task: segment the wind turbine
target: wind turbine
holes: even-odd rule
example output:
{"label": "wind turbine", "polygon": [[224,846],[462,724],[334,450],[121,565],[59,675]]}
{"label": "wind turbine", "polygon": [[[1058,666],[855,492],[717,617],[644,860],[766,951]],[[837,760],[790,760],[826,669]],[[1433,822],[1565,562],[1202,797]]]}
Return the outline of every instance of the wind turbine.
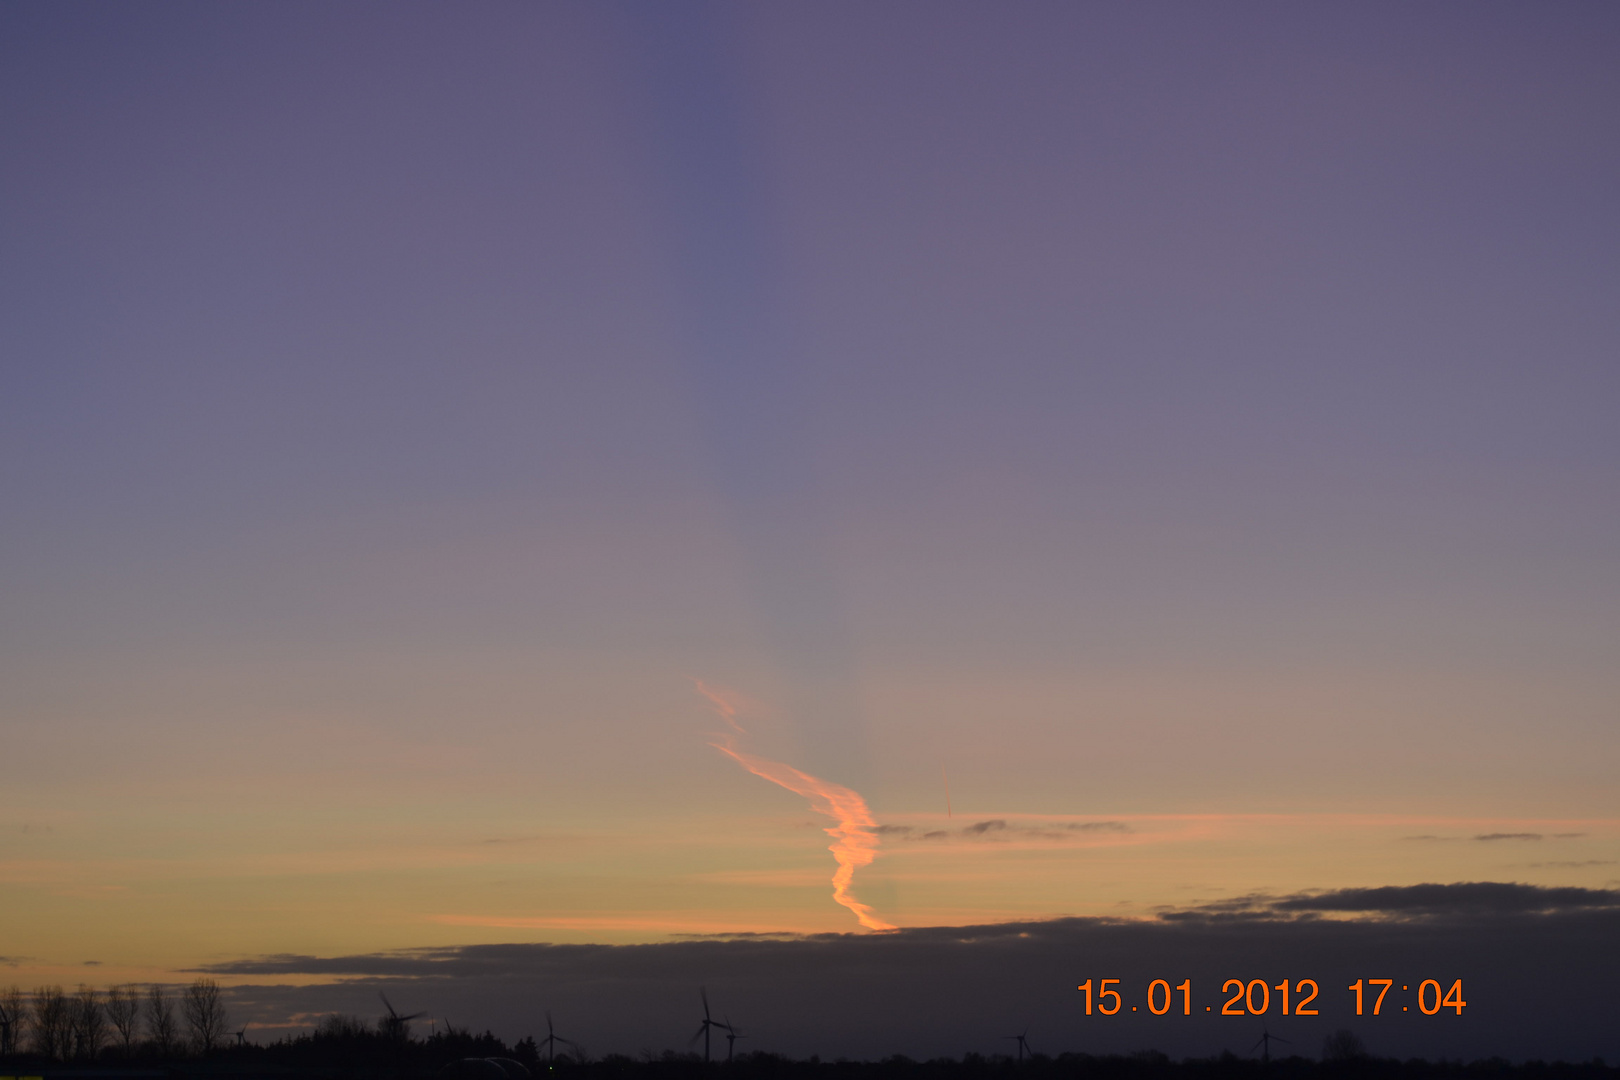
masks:
{"label": "wind turbine", "polygon": [[1014,1039],[1017,1043],[1017,1060],[1021,1064],[1024,1056],[1028,1049],[1026,1037],[1027,1033],[1027,1026],[1022,1033],[1015,1035],[1004,1036],[1003,1039]]}
{"label": "wind turbine", "polygon": [[730,1063],[733,1056],[734,1044],[737,1039],[748,1037],[737,1031],[727,1016],[724,1026],[727,1032],[726,1036],[728,1043],[727,1063]]}
{"label": "wind turbine", "polygon": [[385,995],[379,992],[379,996],[388,1012],[387,1016],[381,1019],[380,1026],[385,1037],[395,1040],[404,1041],[409,1038],[409,1025],[411,1021],[427,1014],[423,1012],[406,1015],[398,1014]]}
{"label": "wind turbine", "polygon": [[548,1068],[554,1061],[555,1044],[560,1043],[578,1048],[578,1044],[559,1036],[555,1036],[552,1018],[548,1010],[546,1014],[548,1034],[543,1041],[547,1048],[547,1056]]}
{"label": "wind turbine", "polygon": [[237,1046],[240,1047],[245,1045],[245,1037],[246,1027],[230,1033],[234,1035],[237,1041]]}
{"label": "wind turbine", "polygon": [[1269,1045],[1271,1041],[1283,1043],[1289,1043],[1289,1041],[1281,1037],[1270,1035],[1269,1030],[1263,1027],[1263,1033],[1261,1039],[1256,1042],[1255,1047],[1263,1047],[1263,1062],[1269,1064]]}
{"label": "wind turbine", "polygon": [[705,1051],[704,1058],[706,1065],[710,1060],[710,1032],[712,1028],[728,1029],[728,1024],[712,1020],[705,988],[699,987],[704,1010],[704,1017],[698,1030],[689,1041],[689,1045],[694,1044],[700,1035],[704,1040]]}

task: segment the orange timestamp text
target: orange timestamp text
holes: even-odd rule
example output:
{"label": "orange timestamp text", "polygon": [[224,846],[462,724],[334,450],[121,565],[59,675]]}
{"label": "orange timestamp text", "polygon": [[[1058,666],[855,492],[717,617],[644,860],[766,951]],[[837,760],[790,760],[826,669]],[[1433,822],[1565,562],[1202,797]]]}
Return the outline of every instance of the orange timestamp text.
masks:
{"label": "orange timestamp text", "polygon": [[[1129,1013],[1144,1009],[1153,1015],[1209,1013],[1230,1016],[1265,1016],[1276,1007],[1282,1016],[1321,1016],[1320,985],[1316,979],[1282,980],[1275,984],[1264,978],[1224,980],[1220,996],[1199,1008],[1190,977],[1174,985],[1162,978],[1148,981],[1141,1004],[1129,1004]],[[1345,988],[1354,995],[1355,1016],[1411,1012],[1413,1003],[1420,1014],[1432,1016],[1451,1008],[1458,1017],[1466,1006],[1460,977],[1452,981],[1447,989],[1437,978],[1418,981],[1415,999],[1386,1001],[1396,979],[1359,979]],[[1126,994],[1119,989],[1126,981],[1119,978],[1101,978],[1078,983],[1077,990],[1084,995],[1084,1014],[1118,1015],[1126,1010]],[[1412,982],[1402,983],[1400,994],[1411,994]]]}

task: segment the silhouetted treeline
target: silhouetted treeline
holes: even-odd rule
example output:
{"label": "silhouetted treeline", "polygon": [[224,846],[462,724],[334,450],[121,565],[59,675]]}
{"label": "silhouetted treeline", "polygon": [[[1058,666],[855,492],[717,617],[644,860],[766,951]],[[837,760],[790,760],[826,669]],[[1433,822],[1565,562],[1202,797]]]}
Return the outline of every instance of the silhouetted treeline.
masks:
{"label": "silhouetted treeline", "polygon": [[545,1041],[529,1036],[510,1046],[493,1035],[446,1026],[414,1038],[408,1018],[390,1011],[373,1022],[354,1016],[328,1015],[310,1032],[262,1044],[245,1041],[245,1028],[230,1032],[218,986],[201,978],[183,989],[126,986],[104,991],[42,987],[27,995],[14,987],[0,992],[0,1073],[50,1078],[53,1072],[84,1067],[146,1069],[180,1078],[299,1076],[377,1080],[513,1080],[545,1074],[553,1080],[1620,1080],[1620,1070],[1598,1059],[1585,1063],[1395,1060],[1370,1057],[1353,1034],[1338,1031],[1324,1042],[1321,1060],[1295,1056],[1267,1061],[1231,1055],[1176,1062],[1151,1050],[1127,1056],[1035,1055],[1021,1060],[1005,1055],[915,1060],[900,1056],[874,1061],[792,1059],[761,1051],[707,1064],[700,1054],[670,1052],[591,1057],[570,1043],[570,1053],[547,1054]]}
{"label": "silhouetted treeline", "polygon": [[222,991],[212,979],[199,979],[178,991],[158,984],[114,986],[104,992],[85,985],[70,993],[60,986],[39,987],[28,994],[15,985],[0,991],[0,1057],[20,1057],[53,1062],[96,1063],[106,1061],[169,1061],[187,1055],[206,1056],[223,1046],[229,1033]]}
{"label": "silhouetted treeline", "polygon": [[698,1054],[673,1052],[583,1059],[561,1054],[549,1061],[531,1037],[509,1046],[489,1034],[441,1033],[403,1048],[383,1046],[377,1036],[338,1038],[318,1034],[226,1051],[221,1057],[250,1074],[256,1066],[331,1076],[409,1077],[472,1080],[498,1077],[496,1069],[482,1072],[465,1067],[490,1058],[522,1063],[529,1074],[559,1080],[1620,1080],[1620,1069],[1597,1061],[1579,1064],[1531,1062],[1517,1065],[1498,1059],[1465,1063],[1359,1057],[1341,1061],[1321,1061],[1300,1057],[1263,1061],[1231,1055],[1177,1062],[1151,1051],[1128,1056],[1040,1055],[1018,1062],[1011,1057],[978,1055],[921,1061],[898,1056],[876,1061],[796,1060],[764,1052],[738,1054],[734,1060],[706,1064]]}

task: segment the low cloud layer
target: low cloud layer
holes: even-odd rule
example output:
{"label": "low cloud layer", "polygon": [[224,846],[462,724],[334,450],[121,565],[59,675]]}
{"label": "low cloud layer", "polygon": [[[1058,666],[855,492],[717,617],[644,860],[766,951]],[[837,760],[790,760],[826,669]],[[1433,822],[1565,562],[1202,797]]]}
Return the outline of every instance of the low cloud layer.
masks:
{"label": "low cloud layer", "polygon": [[[1611,960],[1620,953],[1620,892],[1484,882],[1356,889],[1206,904],[1144,920],[1077,918],[963,927],[911,928],[888,934],[758,935],[629,946],[520,944],[424,949],[341,957],[275,956],[211,965],[206,972],[238,979],[321,980],[319,985],[243,985],[233,990],[234,1017],[272,1028],[325,1012],[376,1013],[379,988],[402,1007],[516,1038],[537,1030],[549,1010],[563,1031],[597,1053],[681,1049],[697,1019],[698,986],[750,1037],[750,1049],[826,1057],[934,1056],[1005,1052],[1002,1036],[1025,1028],[1036,1051],[1126,1052],[1153,1047],[1178,1057],[1247,1051],[1264,1027],[1312,1054],[1330,1031],[1350,1027],[1376,1054],[1405,1057],[1589,1059],[1597,1053],[1620,1058]],[[1150,1013],[1147,989],[1153,979],[1190,983],[1192,1015]],[[1427,978],[1446,989],[1461,979],[1465,1010],[1423,1015],[1416,992]],[[1355,1016],[1351,983],[1380,978],[1395,980],[1380,1016]],[[1123,994],[1118,1015],[1086,1014],[1078,984],[1107,979]],[[1222,1016],[1230,981],[1270,1004],[1263,1015]],[[1315,980],[1317,1016],[1281,1015],[1282,980],[1296,1004],[1303,979]]]}
{"label": "low cloud layer", "polygon": [[1278,898],[1248,897],[1176,913],[1171,917],[1194,918],[1213,912],[1249,912],[1275,918],[1295,913],[1351,913],[1401,918],[1475,914],[1494,915],[1620,909],[1620,891],[1571,887],[1551,888],[1511,883],[1483,882],[1352,889],[1302,894]]}

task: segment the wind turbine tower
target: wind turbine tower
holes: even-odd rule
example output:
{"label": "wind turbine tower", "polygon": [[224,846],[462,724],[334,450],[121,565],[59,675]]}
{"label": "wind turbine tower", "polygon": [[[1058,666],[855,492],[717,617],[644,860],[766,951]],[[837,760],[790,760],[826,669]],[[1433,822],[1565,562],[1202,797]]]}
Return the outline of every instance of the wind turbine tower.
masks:
{"label": "wind turbine tower", "polygon": [[700,987],[700,994],[703,1004],[704,1016],[699,1028],[689,1041],[689,1045],[693,1044],[701,1036],[704,1041],[704,1060],[707,1065],[711,1059],[711,1029],[729,1030],[729,1026],[725,1023],[713,1020],[711,1014],[705,988]]}
{"label": "wind turbine tower", "polygon": [[735,1041],[738,1039],[748,1037],[737,1031],[727,1016],[724,1026],[727,1032],[726,1037],[728,1043],[727,1054],[727,1061],[728,1065],[732,1061]]}
{"label": "wind turbine tower", "polygon": [[1028,1049],[1026,1037],[1027,1033],[1027,1026],[1021,1034],[1005,1036],[1002,1038],[1016,1040],[1017,1046],[1017,1061],[1021,1064]]}
{"label": "wind turbine tower", "polygon": [[548,1010],[546,1014],[548,1035],[542,1041],[546,1044],[548,1066],[554,1062],[555,1052],[555,1044],[560,1043],[578,1049],[577,1044],[570,1040],[555,1035],[552,1017]]}
{"label": "wind turbine tower", "polygon": [[410,1022],[423,1016],[423,1012],[405,1015],[398,1014],[385,995],[379,992],[379,996],[386,1008],[388,1015],[380,1019],[380,1026],[383,1034],[390,1039],[402,1042],[408,1040]]}
{"label": "wind turbine tower", "polygon": [[1290,1042],[1282,1037],[1270,1035],[1269,1030],[1263,1027],[1263,1033],[1260,1039],[1251,1050],[1256,1047],[1262,1048],[1263,1058],[1263,1063],[1269,1064],[1269,1043],[1274,1041],[1286,1044]]}

